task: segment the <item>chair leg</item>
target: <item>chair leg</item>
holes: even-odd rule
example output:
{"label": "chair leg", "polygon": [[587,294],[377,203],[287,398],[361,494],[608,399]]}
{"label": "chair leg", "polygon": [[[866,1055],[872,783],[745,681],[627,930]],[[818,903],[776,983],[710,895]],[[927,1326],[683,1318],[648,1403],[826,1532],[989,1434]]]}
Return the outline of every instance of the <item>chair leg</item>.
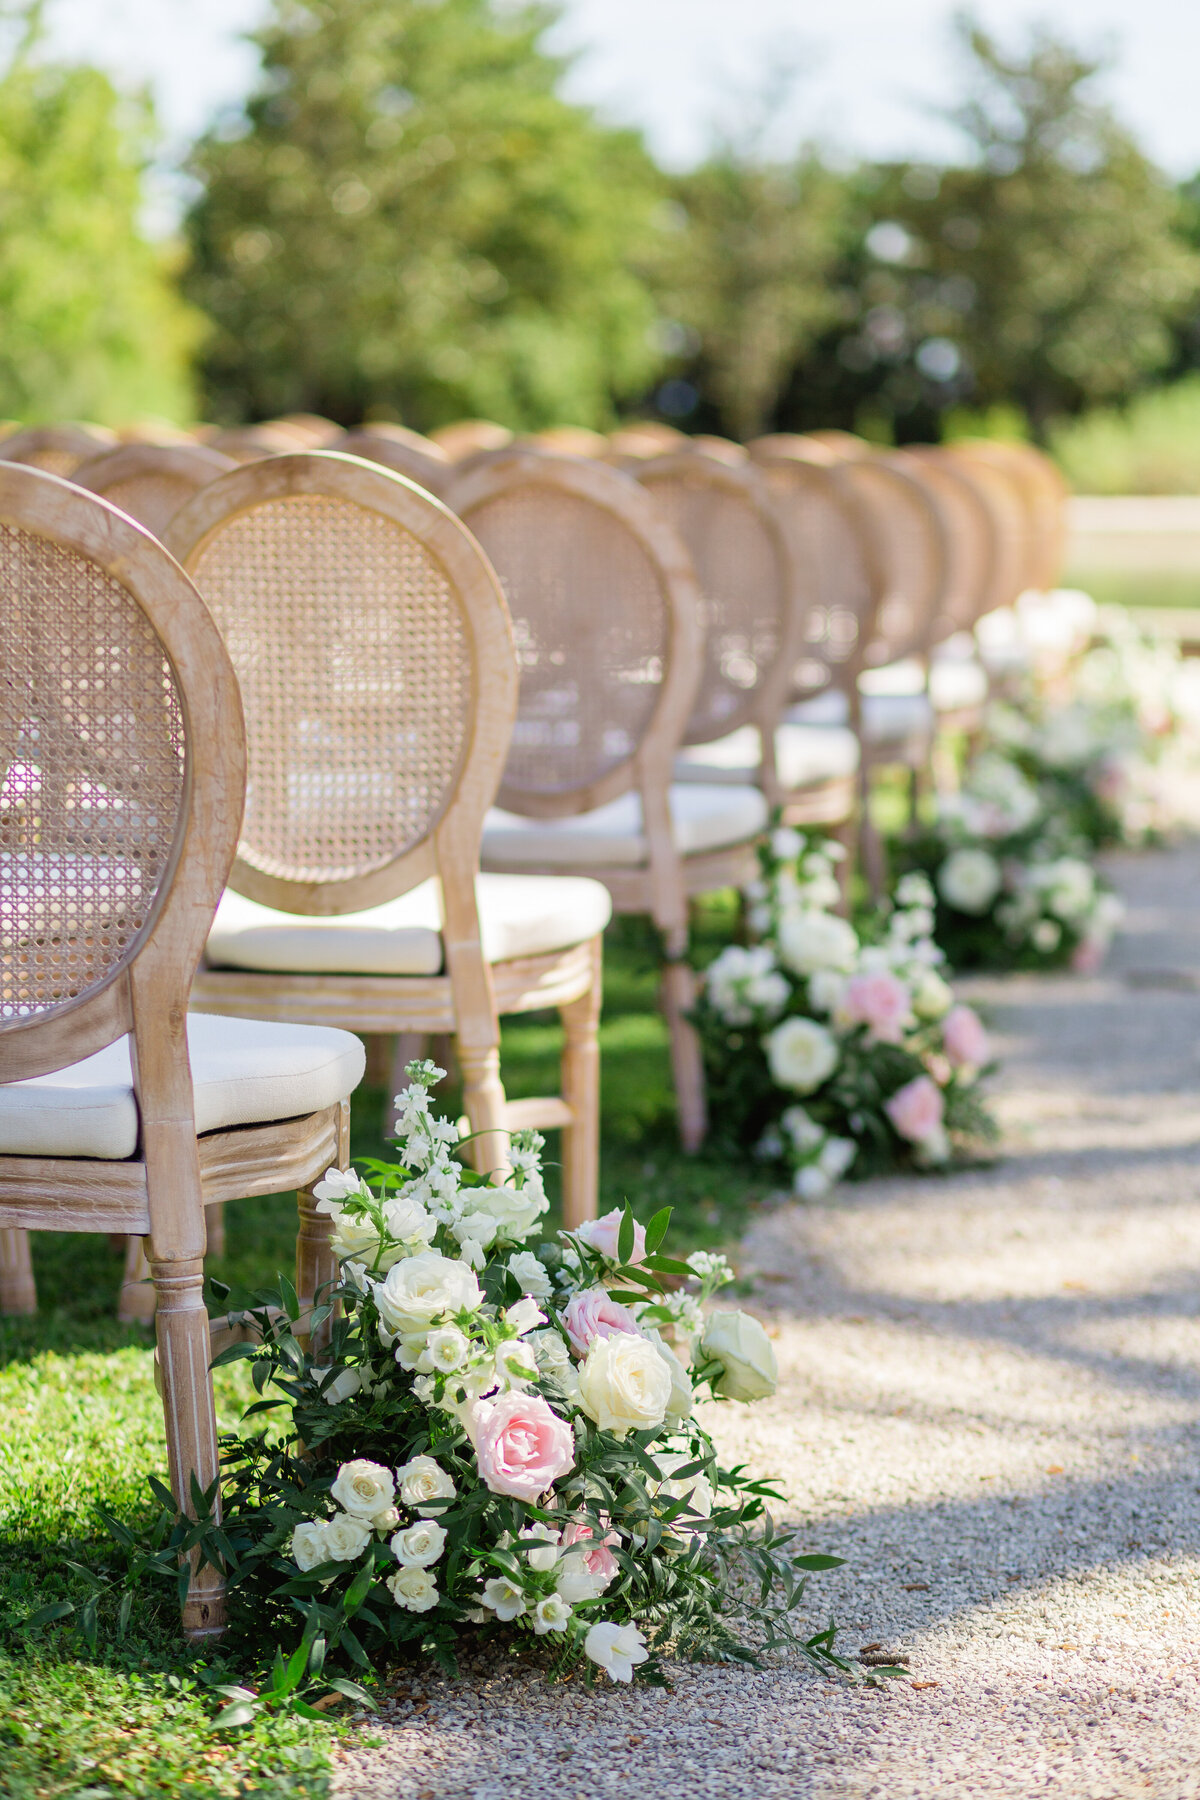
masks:
{"label": "chair leg", "polygon": [[225,1202],[217,1202],[205,1208],[206,1232],[206,1257],[218,1260],[224,1257],[226,1250]]}
{"label": "chair leg", "polygon": [[[295,1288],[301,1309],[301,1326],[311,1312],[319,1290],[337,1278],[338,1264],[331,1248],[332,1220],[328,1215],[319,1211],[310,1186],[297,1191],[298,1223]],[[336,1167],[345,1170],[350,1166],[350,1106],[348,1101],[339,1102],[337,1137]],[[312,1336],[311,1348],[317,1349],[328,1340],[330,1320]]]}
{"label": "chair leg", "polygon": [[597,1216],[598,1198],[600,1072],[598,1029],[602,997],[602,940],[597,936],[592,945],[592,982],[586,994],[560,1008],[565,1037],[562,1061],[562,1095],[572,1112],[572,1122],[562,1133],[564,1225],[569,1229]]}
{"label": "chair leg", "polygon": [[[204,1491],[218,1479],[219,1469],[214,1400],[209,1370],[210,1348],[209,1321],[203,1298],[203,1263],[200,1257],[151,1263],[157,1306],[156,1325],[171,1487],[181,1511],[192,1512],[191,1479],[193,1474]],[[183,1634],[192,1642],[218,1637],[225,1625],[225,1581],[220,1572],[193,1554],[189,1587],[182,1611]]]}
{"label": "chair leg", "polygon": [[126,1260],[117,1311],[118,1322],[150,1324],[154,1320],[156,1288],[151,1284],[151,1270],[146,1254],[145,1239],[132,1233],[126,1239]]}
{"label": "chair leg", "polygon": [[37,1313],[37,1293],[32,1267],[29,1233],[22,1229],[7,1228],[0,1230],[0,1314],[7,1316],[31,1316]]}
{"label": "chair leg", "polygon": [[664,963],[661,980],[661,1000],[669,1031],[671,1060],[677,1102],[680,1138],[685,1151],[692,1152],[700,1148],[707,1131],[707,1113],[703,1064],[699,1037],[688,1016],[694,1006],[696,997],[694,972],[685,961],[674,960]]}
{"label": "chair leg", "polygon": [[464,1044],[460,1039],[457,1046],[463,1086],[463,1106],[474,1136],[469,1146],[469,1154],[474,1167],[481,1173],[508,1167],[509,1136],[506,1126],[506,1098],[499,1072],[499,1046],[473,1046]]}

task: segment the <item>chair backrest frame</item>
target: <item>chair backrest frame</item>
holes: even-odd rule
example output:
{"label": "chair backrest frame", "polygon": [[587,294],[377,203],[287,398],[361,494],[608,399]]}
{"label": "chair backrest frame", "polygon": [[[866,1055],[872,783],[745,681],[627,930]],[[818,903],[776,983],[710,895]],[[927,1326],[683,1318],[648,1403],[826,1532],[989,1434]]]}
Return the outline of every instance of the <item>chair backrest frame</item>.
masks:
{"label": "chair backrest frame", "polygon": [[[101,453],[80,465],[70,478],[74,484],[108,500],[162,540],[170,519],[197,489],[238,466],[235,460],[212,448],[198,444],[159,445],[146,443],[127,443]],[[153,503],[164,486],[176,490],[175,503],[164,509]],[[145,490],[145,499],[139,497],[138,488]],[[132,485],[133,497],[127,492]]]}

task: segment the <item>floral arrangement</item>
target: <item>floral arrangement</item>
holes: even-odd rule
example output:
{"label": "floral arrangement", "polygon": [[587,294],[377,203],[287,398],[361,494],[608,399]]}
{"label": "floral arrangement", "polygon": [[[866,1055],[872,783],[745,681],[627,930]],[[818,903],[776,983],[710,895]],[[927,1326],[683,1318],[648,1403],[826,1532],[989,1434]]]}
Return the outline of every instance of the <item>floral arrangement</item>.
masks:
{"label": "floral arrangement", "polygon": [[801,1198],[821,1198],[840,1177],[946,1164],[955,1154],[977,1149],[995,1133],[978,1088],[991,1060],[986,1033],[973,1009],[957,1004],[941,970],[944,955],[932,938],[935,894],[925,876],[912,873],[901,882],[892,901],[857,929],[833,910],[841,900],[834,867],[842,849],[781,826],[760,851],[760,878],[747,893],[747,918],[754,944],[727,946],[707,969],[696,1017],[708,1072],[713,1118],[735,1152],[753,1142],[764,1157],[786,1164]]}
{"label": "floral arrangement", "polygon": [[[778,1490],[740,1468],[725,1469],[693,1409],[700,1398],[750,1402],[774,1393],[776,1361],[765,1329],[744,1311],[705,1309],[732,1274],[723,1256],[696,1252],[683,1263],[662,1255],[670,1208],[642,1227],[627,1208],[529,1247],[546,1206],[537,1133],[514,1133],[508,1169],[484,1176],[463,1166],[456,1129],[433,1114],[428,1093],[443,1071],[415,1062],[398,1103],[398,1161],[366,1164],[370,1177],[332,1169],[314,1191],[331,1222],[340,1277],[306,1320],[286,1283],[240,1315],[254,1333],[217,1360],[247,1357],[260,1399],[248,1409],[243,1433],[223,1440],[225,1516],[163,1522],[162,1567],[192,1550],[227,1571],[233,1622],[260,1644],[264,1631],[301,1638],[292,1661],[318,1669],[335,1649],[367,1669],[405,1644],[452,1669],[457,1636],[467,1629],[546,1649],[557,1674],[577,1665],[617,1680],[656,1679],[660,1652],[752,1661],[758,1647],[796,1647],[820,1665],[841,1667],[829,1630],[802,1638],[792,1617],[808,1571],[836,1566],[836,1557],[803,1555],[767,1511]],[[255,1436],[260,1411],[283,1409],[284,1429]]]}
{"label": "floral arrangement", "polygon": [[1056,808],[1055,794],[1000,751],[986,750],[969,766],[960,792],[940,797],[934,826],[895,846],[900,866],[926,874],[935,890],[935,933],[955,969],[1051,968],[1066,965],[1087,973],[1100,966],[1122,914],[1122,906],[1089,861],[1089,844],[1074,831],[1072,818]]}

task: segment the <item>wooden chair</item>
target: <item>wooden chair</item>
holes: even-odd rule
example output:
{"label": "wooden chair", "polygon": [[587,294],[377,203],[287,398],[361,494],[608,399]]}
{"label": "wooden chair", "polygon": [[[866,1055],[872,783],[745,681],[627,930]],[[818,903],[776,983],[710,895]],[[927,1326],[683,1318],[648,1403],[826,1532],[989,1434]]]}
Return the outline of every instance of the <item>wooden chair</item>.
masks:
{"label": "wooden chair", "polygon": [[217,450],[239,464],[254,462],[270,456],[300,452],[308,447],[304,434],[281,423],[268,422],[254,425],[232,427],[219,431],[205,440],[210,447]]}
{"label": "wooden chair", "polygon": [[843,826],[854,816],[860,751],[851,730],[784,723],[812,591],[792,553],[782,519],[759,472],[743,458],[742,466],[695,447],[640,463],[632,470],[687,545],[703,595],[706,630],[705,669],[674,769],[675,780],[760,786],[772,808],[781,807],[786,822],[801,826]]}
{"label": "wooden chair", "polygon": [[341,451],[376,463],[405,477],[431,493],[439,495],[451,477],[453,462],[444,450],[432,440],[401,426],[381,424],[363,427],[347,435],[338,446]]}
{"label": "wooden chair", "polygon": [[[601,935],[612,909],[597,883],[477,879],[482,825],[500,779],[516,706],[517,675],[508,615],[492,569],[461,524],[428,494],[381,467],[335,452],[279,457],[235,471],[199,492],[171,524],[168,541],[210,606],[238,671],[247,720],[250,775],[241,845],[194,990],[198,1008],[272,1019],[335,1023],[369,1036],[453,1033],[480,1167],[498,1167],[506,1158],[508,1130],[529,1126],[563,1129],[564,1209],[572,1224],[594,1215],[597,1191]],[[500,1079],[498,1015],[558,1008],[565,1026],[561,1097],[507,1102]]]}
{"label": "wooden chair", "polygon": [[591,459],[607,457],[609,447],[607,438],[603,434],[582,426],[561,425],[525,435],[519,440],[522,444],[564,455],[568,455]]}
{"label": "wooden chair", "polygon": [[0,440],[0,460],[32,466],[61,476],[70,477],[82,462],[117,444],[116,434],[106,428],[88,423],[64,423],[19,429]]}
{"label": "wooden chair", "polygon": [[101,496],[149,529],[160,541],[173,515],[200,487],[237,466],[233,459],[209,447],[197,444],[167,445],[132,442],[104,452],[80,465],[71,478],[76,485]]}
{"label": "wooden chair", "polygon": [[762,793],[751,787],[672,783],[673,762],[703,675],[704,641],[700,596],[687,550],[643,488],[606,465],[516,448],[460,475],[446,496],[484,547],[503,582],[513,616],[521,675],[520,705],[498,804],[484,832],[483,863],[488,870],[584,873],[606,884],[618,912],[649,914],[661,933],[665,960],[662,983],[683,1143],[690,1149],[701,1143],[705,1129],[703,1076],[697,1040],[689,1021],[695,986],[687,961],[689,896],[745,882],[756,870],[754,845],[769,815]]}
{"label": "wooden chair", "polygon": [[[146,1238],[153,1289],[172,1492],[187,1511],[193,1477],[206,1489],[219,1475],[203,1289],[206,1204],[295,1185],[300,1191],[297,1290],[309,1298],[333,1272],[327,1220],[316,1211],[310,1187],[331,1164],[348,1166],[348,1096],[362,1075],[363,1049],[347,1033],[188,1017],[188,990],[236,844],[244,790],[244,739],[236,679],[209,613],[175,562],[150,535],[107,503],[41,471],[0,464],[0,610],[6,654],[0,686],[0,769],[6,790],[23,793],[25,829],[7,832],[0,853],[0,1306],[26,1312],[36,1306],[27,1234],[30,1230],[125,1232]],[[103,789],[118,765],[128,780],[107,832],[91,842],[73,813],[71,792],[81,768]],[[212,1637],[223,1623],[222,1583],[214,1570],[193,1566],[182,1619],[189,1638]],[[42,779],[64,769],[71,782]]]}
{"label": "wooden chair", "polygon": [[458,421],[436,429],[430,435],[431,439],[453,463],[480,452],[502,449],[512,442],[513,434],[508,428],[489,420],[469,419]]}
{"label": "wooden chair", "polygon": [[621,467],[629,460],[639,461],[686,448],[690,441],[685,433],[661,421],[630,422],[608,434],[608,460]]}

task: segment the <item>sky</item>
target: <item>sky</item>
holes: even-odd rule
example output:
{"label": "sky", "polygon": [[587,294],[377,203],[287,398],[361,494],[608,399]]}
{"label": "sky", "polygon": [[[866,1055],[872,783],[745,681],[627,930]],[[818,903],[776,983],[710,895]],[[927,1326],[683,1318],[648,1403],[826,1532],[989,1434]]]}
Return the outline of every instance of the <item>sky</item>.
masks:
{"label": "sky", "polygon": [[[661,160],[678,168],[701,157],[716,122],[730,118],[744,98],[761,91],[771,70],[791,63],[800,73],[787,125],[796,138],[813,136],[846,156],[930,158],[953,154],[957,138],[932,113],[956,94],[948,0],[674,0],[567,0],[554,47],[578,52],[568,89],[618,121],[641,125]],[[55,50],[108,67],[122,82],[152,87],[169,145],[180,149],[221,108],[236,104],[255,78],[255,53],[239,37],[265,15],[270,0],[49,0],[48,22]],[[1005,38],[1039,19],[1087,50],[1110,47],[1115,61],[1104,88],[1151,155],[1174,176],[1200,171],[1200,0],[982,0],[975,10]]]}

